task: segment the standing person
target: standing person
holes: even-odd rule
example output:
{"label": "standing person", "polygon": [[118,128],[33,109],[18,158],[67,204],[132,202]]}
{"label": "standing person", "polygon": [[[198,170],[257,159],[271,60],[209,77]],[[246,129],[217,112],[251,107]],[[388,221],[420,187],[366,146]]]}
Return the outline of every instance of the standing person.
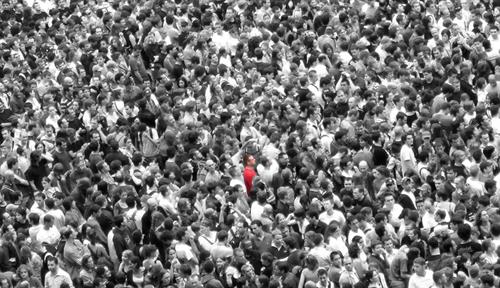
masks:
{"label": "standing person", "polygon": [[72,227],[68,227],[66,231],[62,235],[66,240],[64,247],[64,254],[65,267],[70,275],[72,279],[77,278],[80,274],[82,267],[82,263],[83,257],[90,255],[90,251],[81,241],[77,239],[77,231]]}
{"label": "standing person", "polygon": [[409,171],[412,170],[416,170],[417,164],[416,158],[413,149],[413,135],[409,134],[408,134],[402,139],[404,143],[401,148],[400,157],[403,176]]}
{"label": "standing person", "polygon": [[328,275],[327,271],[323,268],[319,268],[321,269],[318,269],[318,274],[319,280],[316,284],[316,287],[319,288],[334,288],[334,284],[328,279]]}
{"label": "standing person", "polygon": [[408,288],[426,288],[431,287],[434,283],[433,276],[433,272],[426,267],[425,260],[424,258],[419,257],[414,260],[413,265],[413,269],[414,273],[411,276],[409,280]]}
{"label": "standing person", "polygon": [[54,217],[51,215],[45,215],[43,219],[43,226],[41,230],[37,233],[36,238],[37,241],[45,245],[50,247],[51,249],[55,249],[55,246],[59,240],[60,236],[60,233],[54,224]]}
{"label": "standing person", "polygon": [[339,279],[340,288],[354,287],[354,285],[358,283],[360,279],[358,275],[353,266],[353,262],[352,258],[348,257],[344,257],[344,268],[345,268],[341,273]]}
{"label": "standing person", "polygon": [[110,254],[111,260],[113,263],[115,270],[118,270],[119,265],[121,261],[122,253],[124,251],[127,249],[127,243],[125,237],[124,230],[126,230],[126,225],[124,220],[124,216],[114,216],[114,221],[115,227],[108,233],[107,240],[108,247]]}
{"label": "standing person", "polygon": [[319,263],[315,256],[309,255],[304,259],[304,264],[305,266],[301,273],[301,276],[300,276],[298,288],[304,288],[306,283],[309,281],[318,282],[319,280],[318,274],[319,264]]}
{"label": "standing person", "polygon": [[256,161],[253,155],[247,154],[246,154],[243,159],[244,171],[243,176],[246,189],[247,193],[249,197],[253,198],[253,180],[256,175],[257,177],[257,171],[256,173],[255,167]]}
{"label": "standing person", "polygon": [[30,155],[30,165],[28,169],[25,174],[27,179],[30,183],[31,187],[34,191],[43,191],[42,178],[48,176],[48,169],[47,165],[48,161],[46,158],[43,158],[43,154],[39,150],[33,151]]}
{"label": "standing person", "polygon": [[136,45],[132,53],[129,57],[128,62],[133,79],[134,80],[136,84],[142,84],[146,81],[149,81],[149,75],[147,71],[143,60],[141,54],[142,50],[142,46],[138,45]]}
{"label": "standing person", "polygon": [[61,268],[59,266],[59,261],[57,257],[51,256],[49,255],[46,260],[49,272],[45,276],[45,288],[62,288],[65,282],[71,288],[75,287],[74,286],[69,274]]}

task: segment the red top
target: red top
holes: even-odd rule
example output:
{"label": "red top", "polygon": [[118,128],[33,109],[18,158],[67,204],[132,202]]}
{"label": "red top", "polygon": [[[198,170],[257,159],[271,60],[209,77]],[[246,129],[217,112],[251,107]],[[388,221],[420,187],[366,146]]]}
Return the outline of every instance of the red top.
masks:
{"label": "red top", "polygon": [[247,194],[250,198],[252,192],[253,186],[253,179],[257,174],[253,167],[245,167],[244,170],[243,174],[244,182],[247,190]]}

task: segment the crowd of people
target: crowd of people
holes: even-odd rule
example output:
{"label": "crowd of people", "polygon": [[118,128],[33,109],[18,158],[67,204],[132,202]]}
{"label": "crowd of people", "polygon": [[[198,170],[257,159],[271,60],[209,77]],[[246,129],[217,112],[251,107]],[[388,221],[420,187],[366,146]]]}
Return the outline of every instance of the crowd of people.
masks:
{"label": "crowd of people", "polygon": [[495,0],[311,0],[174,0],[3,0],[0,9],[0,214],[0,288],[128,287],[189,288],[405,288],[498,287],[500,280],[500,2]]}

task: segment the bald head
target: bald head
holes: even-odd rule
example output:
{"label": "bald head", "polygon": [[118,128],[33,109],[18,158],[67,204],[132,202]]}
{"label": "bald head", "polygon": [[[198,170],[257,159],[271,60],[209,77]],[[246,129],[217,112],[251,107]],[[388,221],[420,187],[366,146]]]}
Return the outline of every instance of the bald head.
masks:
{"label": "bald head", "polygon": [[364,160],[363,160],[359,162],[359,168],[360,170],[364,169],[368,169],[369,168],[368,163]]}

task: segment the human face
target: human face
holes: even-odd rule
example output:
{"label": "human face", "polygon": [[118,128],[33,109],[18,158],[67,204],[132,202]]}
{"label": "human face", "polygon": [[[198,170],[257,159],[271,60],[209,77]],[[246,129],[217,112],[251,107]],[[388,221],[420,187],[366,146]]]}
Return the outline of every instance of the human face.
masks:
{"label": "human face", "polygon": [[455,172],[453,170],[449,170],[446,172],[446,176],[448,180],[453,181],[455,178]]}
{"label": "human face", "polygon": [[392,250],[394,246],[393,242],[391,240],[387,240],[384,244],[384,246],[385,250],[389,252],[392,251]]}
{"label": "human face", "polygon": [[417,275],[422,276],[426,275],[425,274],[425,266],[420,264],[414,263],[413,268],[413,269]]}
{"label": "human face", "polygon": [[55,273],[57,272],[57,267],[58,265],[54,262],[56,261],[48,261],[48,268],[50,272]]}
{"label": "human face", "polygon": [[8,131],[4,130],[2,130],[1,135],[2,133],[2,138],[5,139],[9,139],[10,137],[10,133]]}
{"label": "human face", "polygon": [[386,206],[391,207],[394,205],[395,201],[393,196],[386,196],[385,198],[385,202]]}
{"label": "human face", "polygon": [[168,252],[168,259],[171,260],[175,259],[176,257],[176,251],[172,249],[171,248]]}
{"label": "human face", "polygon": [[334,256],[332,260],[333,260],[332,262],[335,267],[341,267],[342,265],[342,260],[341,256],[337,254],[337,255]]}
{"label": "human face", "polygon": [[248,165],[253,167],[254,166],[255,166],[256,161],[254,157],[252,156],[251,155],[248,159]]}
{"label": "human face", "polygon": [[236,252],[234,256],[237,263],[242,263],[246,262],[246,259],[244,253],[241,251],[237,251],[239,252]]}
{"label": "human face", "polygon": [[321,275],[320,274],[319,279],[322,285],[326,287],[326,286],[328,282],[328,277],[327,273],[325,273]]}
{"label": "human face", "polygon": [[100,135],[97,133],[93,133],[92,136],[92,141],[97,142],[101,141],[100,140]]}
{"label": "human face", "polygon": [[19,271],[19,275],[21,279],[28,279],[29,277],[29,273],[27,269],[22,269]]}
{"label": "human face", "polygon": [[93,258],[89,258],[88,263],[87,261],[87,266],[91,269],[92,269],[96,266],[95,265]]}
{"label": "human face", "polygon": [[258,236],[260,236],[261,232],[261,227],[257,226],[259,225],[253,224],[251,226],[251,230],[253,233],[254,234]]}
{"label": "human face", "polygon": [[356,232],[359,228],[359,221],[356,219],[354,219],[350,225],[352,231]]}
{"label": "human face", "polygon": [[358,199],[362,198],[363,194],[361,190],[357,188],[353,190],[353,197],[354,199]]}
{"label": "human face", "polygon": [[37,145],[36,148],[36,150],[43,153],[44,151],[44,146],[40,144],[41,145]]}
{"label": "human face", "polygon": [[344,187],[347,188],[351,188],[352,186],[352,180],[348,179],[350,180],[345,180],[344,183]]}
{"label": "human face", "polygon": [[413,136],[407,136],[406,140],[406,144],[409,146],[412,146],[413,144]]}
{"label": "human face", "polygon": [[352,259],[348,257],[344,259],[344,267],[345,267],[347,271],[351,272],[353,269],[352,263]]}
{"label": "human face", "polygon": [[329,199],[325,199],[327,200],[322,201],[322,204],[325,210],[328,210],[332,208],[333,207],[332,203]]}
{"label": "human face", "polygon": [[383,245],[381,244],[377,245],[374,248],[374,252],[379,255],[382,255],[384,251]]}
{"label": "human face", "polygon": [[250,279],[254,278],[255,277],[255,273],[254,268],[250,266],[246,266],[245,269],[242,270],[243,274],[249,278]]}

